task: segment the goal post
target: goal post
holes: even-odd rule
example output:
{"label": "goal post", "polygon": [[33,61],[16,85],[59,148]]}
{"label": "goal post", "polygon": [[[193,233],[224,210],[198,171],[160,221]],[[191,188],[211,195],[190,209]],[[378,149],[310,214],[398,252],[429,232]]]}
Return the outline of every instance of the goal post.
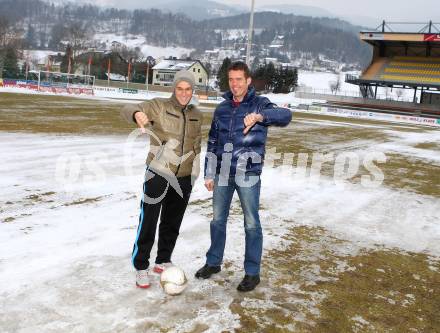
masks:
{"label": "goal post", "polygon": [[70,88],[93,88],[95,84],[95,76],[91,75],[81,74],[72,74],[59,72],[43,71],[38,71],[38,90],[41,87],[47,87]]}

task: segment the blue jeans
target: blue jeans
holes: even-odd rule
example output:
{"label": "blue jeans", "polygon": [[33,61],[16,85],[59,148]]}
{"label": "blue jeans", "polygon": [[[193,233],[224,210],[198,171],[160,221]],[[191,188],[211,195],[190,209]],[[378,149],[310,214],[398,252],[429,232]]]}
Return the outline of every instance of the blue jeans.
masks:
{"label": "blue jeans", "polygon": [[259,215],[259,202],[261,183],[260,176],[253,174],[247,174],[245,180],[249,180],[249,176],[257,177],[250,187],[236,181],[234,176],[219,181],[219,176],[215,176],[215,182],[213,196],[213,219],[210,225],[211,245],[207,253],[207,259],[206,263],[210,266],[220,266],[222,262],[226,239],[226,227],[232,198],[235,190],[237,191],[244,216],[245,240],[245,256],[244,265],[245,273],[249,275],[258,275],[260,271],[263,238]]}

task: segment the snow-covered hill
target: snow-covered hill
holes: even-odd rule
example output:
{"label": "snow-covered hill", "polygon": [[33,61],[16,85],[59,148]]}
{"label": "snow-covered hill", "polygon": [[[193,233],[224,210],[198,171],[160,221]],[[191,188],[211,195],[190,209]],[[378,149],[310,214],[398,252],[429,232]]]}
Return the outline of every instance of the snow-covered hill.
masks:
{"label": "snow-covered hill", "polygon": [[113,42],[121,43],[129,48],[139,48],[144,57],[151,56],[154,58],[168,57],[173,56],[171,57],[183,58],[190,55],[193,50],[194,49],[190,49],[176,46],[160,47],[149,44],[145,37],[138,35],[134,35],[130,34],[126,35],[120,35],[112,33],[98,33],[94,35],[94,40],[101,44],[105,44],[107,49],[111,49]]}

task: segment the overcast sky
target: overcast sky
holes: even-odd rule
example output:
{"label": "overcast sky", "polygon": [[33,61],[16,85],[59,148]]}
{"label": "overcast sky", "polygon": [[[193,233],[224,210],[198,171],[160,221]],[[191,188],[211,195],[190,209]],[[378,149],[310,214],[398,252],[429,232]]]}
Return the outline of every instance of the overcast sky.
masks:
{"label": "overcast sky", "polygon": [[[364,16],[372,18],[380,22],[383,18],[390,21],[420,21],[427,22],[432,19],[435,22],[440,22],[440,0],[357,0],[262,0],[255,0],[256,7],[260,6],[276,4],[295,4],[319,7],[327,10],[339,16],[353,17]],[[91,2],[96,4],[105,5],[105,4],[117,7],[136,7],[138,3],[140,7],[144,7],[148,3],[154,3],[158,0],[127,0],[123,1],[115,0],[82,0],[82,2]],[[250,8],[251,0],[212,0],[217,2],[232,5],[236,4],[242,6]],[[187,0],[182,0],[183,4],[188,3]],[[163,3],[168,0],[162,0]]]}
{"label": "overcast sky", "polygon": [[[427,22],[431,19],[436,22],[440,22],[440,0],[420,0],[416,1],[412,0],[331,0],[309,0],[305,1],[293,0],[255,0],[256,6],[260,5],[281,4],[296,4],[320,7],[325,9],[337,15],[346,16],[367,16],[378,19],[413,21],[420,21]],[[226,4],[237,4],[250,6],[252,0],[221,0]]]}

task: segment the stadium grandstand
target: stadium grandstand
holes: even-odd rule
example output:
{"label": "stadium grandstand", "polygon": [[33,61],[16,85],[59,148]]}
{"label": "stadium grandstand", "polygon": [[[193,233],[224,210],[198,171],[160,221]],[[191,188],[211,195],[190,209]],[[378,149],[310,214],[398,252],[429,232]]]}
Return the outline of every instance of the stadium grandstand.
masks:
{"label": "stadium grandstand", "polygon": [[[388,23],[384,21],[375,31],[360,31],[360,39],[373,47],[373,55],[370,65],[364,70],[360,76],[346,75],[346,82],[358,85],[362,96],[367,99],[376,99],[378,88],[382,87],[404,89],[410,89],[414,91],[412,104],[440,106],[440,24],[431,22],[426,24],[418,23]],[[418,31],[408,32],[415,29],[416,26]],[[397,31],[403,29],[407,31]]]}

